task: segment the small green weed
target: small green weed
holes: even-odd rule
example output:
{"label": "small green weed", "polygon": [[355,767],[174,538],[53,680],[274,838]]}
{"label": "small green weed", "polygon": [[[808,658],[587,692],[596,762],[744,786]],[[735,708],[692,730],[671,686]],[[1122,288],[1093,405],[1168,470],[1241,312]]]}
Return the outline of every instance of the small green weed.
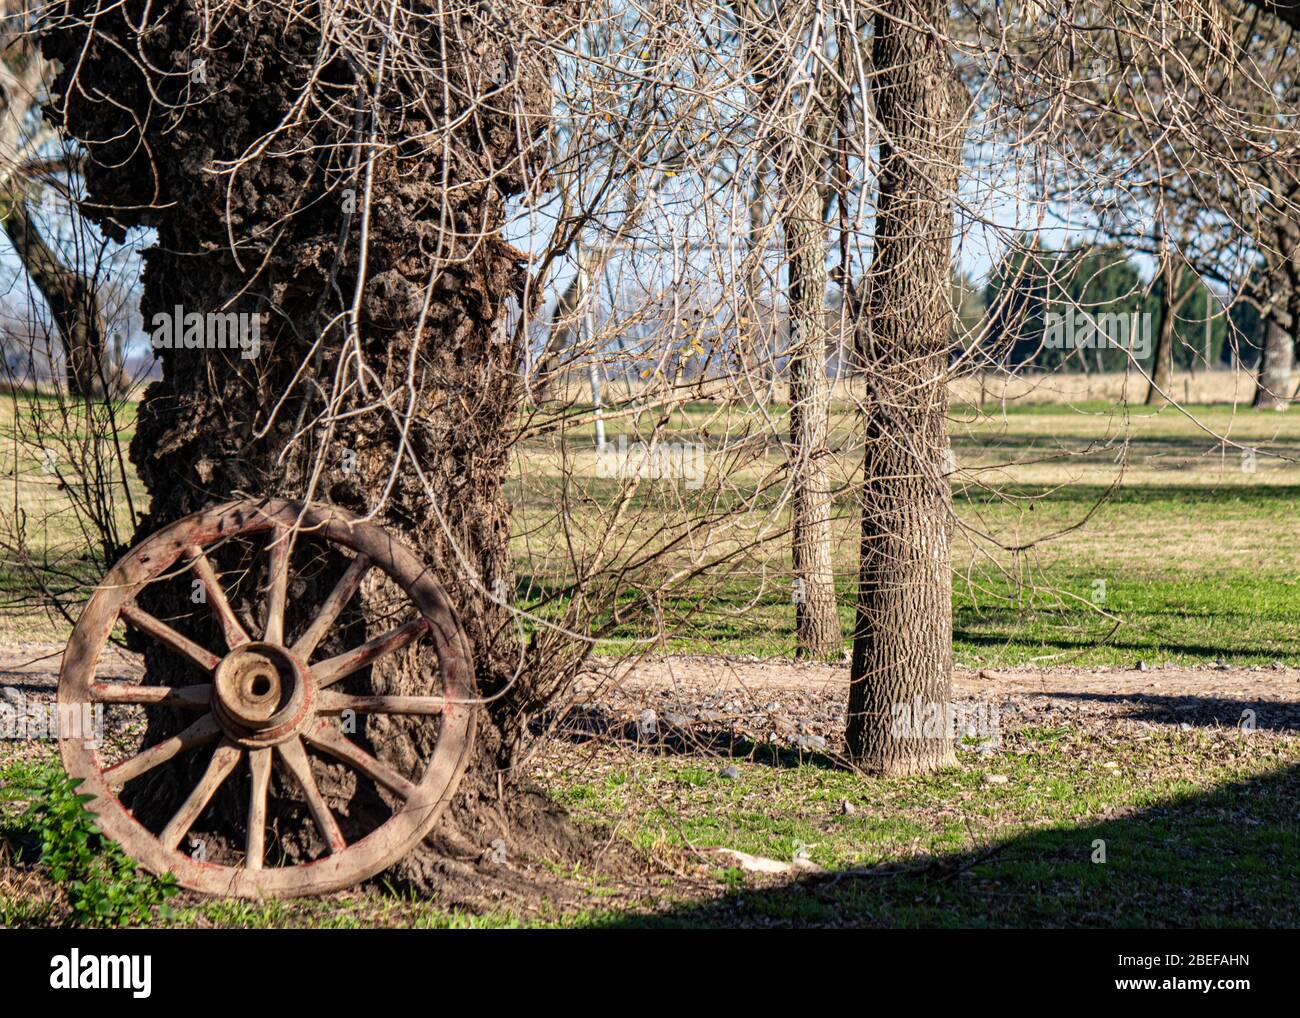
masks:
{"label": "small green weed", "polygon": [[77,792],[78,783],[56,767],[46,767],[23,774],[23,788],[12,789],[30,802],[16,823],[39,839],[41,863],[48,867],[52,879],[64,886],[76,925],[106,927],[139,925],[150,920],[156,907],[166,913],[166,901],[178,888],[171,874],[159,879],[140,870],[121,848],[100,833],[93,815],[85,806],[94,797]]}

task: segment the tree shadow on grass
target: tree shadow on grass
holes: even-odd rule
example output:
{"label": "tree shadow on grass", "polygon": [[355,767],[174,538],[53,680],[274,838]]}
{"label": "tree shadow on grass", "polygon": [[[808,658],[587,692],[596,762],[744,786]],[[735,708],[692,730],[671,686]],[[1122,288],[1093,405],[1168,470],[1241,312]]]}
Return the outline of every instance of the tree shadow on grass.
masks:
{"label": "tree shadow on grass", "polygon": [[1130,720],[1142,720],[1169,725],[1187,724],[1198,727],[1251,727],[1263,730],[1283,732],[1300,732],[1300,703],[1262,699],[1244,699],[1228,697],[1128,694],[1105,694],[1101,693],[1045,690],[1034,695],[1057,700],[1071,700],[1131,705],[1129,712],[1115,716]]}
{"label": "tree shadow on grass", "polygon": [[551,727],[553,737],[577,745],[597,740],[615,743],[631,751],[652,756],[680,756],[694,759],[711,758],[722,768],[731,759],[773,767],[822,767],[832,770],[847,770],[846,762],[820,749],[802,749],[783,744],[760,742],[724,726],[694,721],[680,728],[657,717],[652,731],[598,704],[584,704],[569,708],[558,722],[549,719],[534,726],[535,734]]}
{"label": "tree shadow on grass", "polygon": [[[1176,797],[1094,823],[1027,831],[975,850],[923,858],[910,863],[812,875],[779,885],[740,888],[710,901],[685,903],[650,915],[626,914],[598,919],[597,926],[714,927],[718,926],[1214,928],[1229,927],[1296,927],[1300,920],[1300,768],[1294,766],[1203,793]],[[1104,846],[1104,862],[1092,861]]]}
{"label": "tree shadow on grass", "polygon": [[[1006,610],[987,610],[977,617],[959,610],[959,618],[954,624],[953,637],[956,644],[974,647],[1000,649],[1012,645],[1079,653],[1103,647],[1115,650],[1132,652],[1134,661],[1178,655],[1199,658],[1211,662],[1219,659],[1274,658],[1280,656],[1277,641],[1248,646],[1239,646],[1226,651],[1221,644],[1200,644],[1178,641],[1152,639],[1145,642],[1137,638],[1099,640],[1107,627],[1099,626],[1096,634],[1073,637],[1039,634],[1025,640],[1010,639],[1004,634],[973,631],[970,627],[976,624],[993,625],[1010,623],[1016,619],[1016,613]],[[1245,613],[1221,613],[1222,618],[1248,618]],[[1287,647],[1284,656],[1290,657],[1295,651]],[[1165,613],[1177,617],[1176,610]],[[1062,660],[1058,664],[1069,665],[1069,661]]]}

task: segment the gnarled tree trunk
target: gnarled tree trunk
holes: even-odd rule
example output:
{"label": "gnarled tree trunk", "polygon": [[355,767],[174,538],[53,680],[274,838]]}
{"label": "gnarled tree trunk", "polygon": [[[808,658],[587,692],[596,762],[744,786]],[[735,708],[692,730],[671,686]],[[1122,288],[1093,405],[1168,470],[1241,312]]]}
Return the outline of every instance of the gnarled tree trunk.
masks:
{"label": "gnarled tree trunk", "polygon": [[[403,861],[399,874],[416,889],[442,885],[498,838],[565,841],[569,830],[511,769],[530,720],[549,696],[508,612],[492,599],[513,591],[505,479],[520,397],[522,349],[502,328],[506,298],[522,288],[522,255],[500,237],[506,202],[537,171],[550,104],[549,67],[539,48],[504,42],[469,11],[403,7],[397,29],[385,32],[368,3],[337,5],[327,25],[312,20],[310,7],[232,5],[211,21],[200,3],[129,3],[99,11],[90,36],[86,21],[100,5],[76,0],[45,34],[45,52],[63,63],[50,113],[87,148],[88,209],[111,233],[136,223],[155,227],[158,243],[147,252],[142,309],[147,327],[175,309],[263,316],[259,350],[163,349],[163,377],[146,392],[130,454],[153,499],[139,537],[207,504],[237,496],[315,497],[375,518],[423,556],[452,597],[471,643],[480,694],[499,697],[480,710],[475,759],[432,842]],[[392,627],[390,593],[366,584],[318,657]],[[297,546],[305,579],[290,594],[289,637],[343,569],[304,536]],[[193,606],[188,578],[150,592],[146,608],[214,649],[221,635]],[[408,777],[426,738],[417,726],[366,723],[364,735],[374,753]],[[345,829],[361,828],[373,804],[339,768],[316,759],[317,780]],[[218,563],[236,609],[254,631],[264,599],[256,570],[242,574],[249,550],[231,546]],[[389,656],[373,667],[376,692],[424,692],[434,663],[428,651]],[[165,766],[133,799],[142,816],[174,807],[177,791],[194,786],[194,763]],[[200,823],[209,855],[238,840],[243,802],[224,788]],[[166,652],[148,651],[150,679],[165,682],[179,664]],[[543,7],[512,11],[521,40],[533,18],[551,17]],[[339,40],[369,37],[372,48],[344,51]],[[176,725],[168,711],[154,711],[151,726]],[[503,88],[497,79],[504,66],[514,75]],[[445,147],[440,133],[458,123]],[[309,91],[316,108],[302,112]]]}

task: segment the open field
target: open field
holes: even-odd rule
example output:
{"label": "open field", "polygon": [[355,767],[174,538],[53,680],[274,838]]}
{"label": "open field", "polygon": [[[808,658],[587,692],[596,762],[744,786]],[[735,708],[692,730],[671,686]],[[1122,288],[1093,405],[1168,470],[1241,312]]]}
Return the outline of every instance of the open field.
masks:
{"label": "open field", "polygon": [[[1287,537],[1300,484],[1300,416],[1215,404],[1153,409],[1094,402],[952,408],[950,432],[956,464],[953,486],[958,524],[954,549],[954,645],[958,661],[974,666],[1049,663],[1120,665],[1148,662],[1265,664],[1300,657],[1300,603],[1294,595],[1300,576],[1300,548]],[[665,597],[669,651],[787,656],[794,652],[787,517],[775,504],[779,490],[764,498],[754,494],[760,478],[780,475],[783,408],[777,407],[764,455],[729,478],[732,498],[753,497],[752,527],[766,527],[775,536],[724,572],[711,573],[707,599],[681,589]],[[851,408],[842,405],[834,423],[835,561],[842,627],[850,632],[859,527],[855,484],[861,453]],[[524,522],[546,519],[576,478],[593,498],[602,496],[591,435],[578,432],[567,475],[541,468],[546,454],[537,452],[527,481],[514,492],[517,514]],[[565,581],[563,567],[549,571],[546,553],[520,542],[520,599]],[[710,421],[714,433],[744,428],[748,417],[719,421],[712,405],[689,405],[674,418],[673,433],[688,442]],[[643,631],[630,628],[609,649],[628,648]],[[618,419],[608,424],[611,443],[631,425]]]}
{"label": "open field", "polygon": [[[955,651],[959,661],[975,666],[1049,663],[1128,665],[1138,660],[1254,664],[1300,658],[1300,606],[1292,595],[1300,578],[1300,549],[1287,533],[1300,483],[1300,417],[1220,404],[1151,409],[1101,401],[1030,404],[989,399],[983,407],[955,402],[950,430],[958,470],[953,483],[958,524],[954,554]],[[0,416],[0,478],[10,482],[0,505],[0,632],[55,639],[67,633],[68,623],[39,609],[33,576],[46,571],[62,591],[94,579],[94,563],[86,555],[96,536],[68,506],[86,480],[77,446],[95,429],[64,426],[57,444],[44,436],[59,429],[32,423],[40,401],[4,401]],[[793,648],[786,513],[759,500],[752,515],[771,537],[721,575],[711,575],[705,604],[687,586],[668,597],[665,610],[676,620],[661,651],[789,656]],[[562,472],[549,444],[536,440],[522,446],[520,478],[511,491],[520,530],[539,525],[537,537],[517,539],[518,602],[526,607],[569,578],[553,521],[560,490],[576,478],[597,498],[611,486],[599,478],[590,426],[569,433],[567,470]],[[843,403],[835,417],[836,567],[842,624],[850,629],[858,528],[854,481],[860,455],[851,405]],[[780,476],[783,407],[775,405],[763,454],[728,482],[739,490],[759,476]],[[728,427],[713,405],[689,404],[673,417],[671,432],[693,439],[710,420],[715,433]],[[1174,387],[1200,385],[1217,395],[1249,393],[1243,373],[1204,372]],[[1123,381],[1063,376],[1047,383],[1060,400]],[[120,496],[111,509],[124,540],[129,539],[130,508]],[[631,628],[605,646],[609,651],[629,647],[644,631]],[[148,500],[126,465],[135,510]],[[609,421],[610,442],[633,428],[627,419]],[[113,446],[101,437],[94,460],[111,464]],[[119,420],[124,444],[133,426],[129,404]],[[57,473],[43,459],[46,446],[54,451]],[[1019,397],[1015,379],[1004,386]]]}
{"label": "open field", "polygon": [[48,607],[54,601],[62,602],[72,615],[102,574],[103,527],[115,529],[118,541],[130,542],[132,514],[147,507],[149,498],[126,458],[135,423],[135,403],[95,404],[90,408],[41,391],[7,391],[0,394],[0,639],[65,638],[71,627],[69,620]]}

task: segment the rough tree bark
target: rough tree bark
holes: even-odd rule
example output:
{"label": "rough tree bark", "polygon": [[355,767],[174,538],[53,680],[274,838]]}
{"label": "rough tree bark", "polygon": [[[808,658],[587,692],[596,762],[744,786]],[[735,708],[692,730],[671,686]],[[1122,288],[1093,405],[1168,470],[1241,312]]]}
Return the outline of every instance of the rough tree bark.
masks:
{"label": "rough tree bark", "polygon": [[[87,147],[88,212],[118,238],[132,224],[153,226],[159,239],[145,255],[143,320],[174,310],[262,314],[261,353],[246,359],[239,350],[163,350],[163,378],[147,390],[130,454],[153,500],[138,537],[205,505],[239,495],[300,498],[312,491],[313,464],[325,454],[314,497],[368,513],[392,480],[379,522],[422,553],[451,595],[472,646],[480,694],[501,696],[480,712],[475,758],[455,800],[427,845],[406,858],[395,876],[421,891],[467,877],[493,838],[563,851],[575,845],[565,819],[512,770],[531,719],[552,694],[509,615],[489,597],[513,591],[505,476],[521,388],[522,349],[501,328],[507,298],[523,286],[523,256],[499,236],[506,202],[537,172],[550,105],[548,66],[541,47],[504,43],[469,12],[403,6],[399,45],[420,48],[409,55],[446,78],[446,90],[402,75],[417,62],[388,55],[386,78],[358,72],[356,57],[330,51],[347,29],[374,38],[374,11],[363,4],[336,5],[323,26],[324,8],[233,4],[216,20],[196,1],[150,6],[138,0],[100,10],[94,0],[72,0],[44,36],[46,54],[63,62],[48,115]],[[208,614],[194,612],[189,581],[152,590],[144,607],[210,647],[222,645]],[[299,628],[342,570],[340,561],[311,566],[312,541],[300,537],[294,559],[306,578],[291,594],[286,632]],[[229,547],[218,564],[234,605],[249,624],[262,617],[258,572],[249,549]],[[383,658],[369,681],[378,693],[427,692],[433,664],[427,649]],[[387,592],[366,584],[330,641],[356,643],[392,626]],[[339,768],[313,760],[318,781],[348,835],[376,807]],[[230,780],[199,824],[209,857],[237,843],[243,808]],[[408,776],[421,746],[421,728],[365,722],[370,750]],[[141,816],[166,815],[202,764],[166,766],[134,798]],[[346,393],[330,429],[308,428],[355,350],[374,373]],[[407,459],[390,479],[403,439],[397,421],[376,399],[385,393],[396,408],[414,407]],[[535,4],[512,12],[519,33],[542,30],[555,13]],[[368,208],[367,264],[353,335],[345,326],[361,271],[360,227]],[[150,679],[165,682],[179,666],[165,651],[148,651]],[[460,118],[449,146],[412,141]],[[168,711],[154,711],[149,724],[164,729],[177,723]],[[298,105],[311,88],[328,117]],[[275,808],[302,815],[287,789]],[[498,89],[500,68],[514,68],[513,83]]]}
{"label": "rough tree bark", "polygon": [[896,725],[902,716],[918,721],[947,711],[951,693],[951,496],[949,483],[945,380],[954,313],[949,295],[953,208],[968,98],[952,67],[945,43],[946,4],[941,0],[901,0],[876,15],[873,45],[874,104],[881,135],[874,260],[867,284],[862,353],[872,399],[867,410],[860,577],[849,696],[847,743],[855,762],[871,772],[894,774],[925,772],[954,760],[950,732]]}
{"label": "rough tree bark", "polygon": [[788,272],[788,299],[790,328],[790,434],[793,482],[792,519],[792,556],[795,593],[797,656],[815,659],[837,659],[843,654],[843,638],[838,617],[832,559],[831,515],[833,499],[827,466],[831,385],[826,368],[827,337],[825,299],[827,276],[825,261],[827,231],[822,215],[823,200],[817,187],[816,158],[796,158],[797,168],[785,172],[783,225]]}

